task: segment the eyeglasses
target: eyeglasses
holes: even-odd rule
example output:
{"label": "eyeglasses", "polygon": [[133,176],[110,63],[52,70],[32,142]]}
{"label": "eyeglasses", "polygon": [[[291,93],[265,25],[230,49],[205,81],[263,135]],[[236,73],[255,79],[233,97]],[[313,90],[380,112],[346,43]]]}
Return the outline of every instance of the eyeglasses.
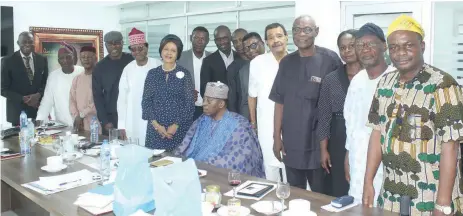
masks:
{"label": "eyeglasses", "polygon": [[257,49],[259,42],[255,42],[253,43],[248,46],[244,46],[244,50],[247,51],[251,50],[252,48],[252,50]]}
{"label": "eyeglasses", "polygon": [[377,47],[380,44],[373,42],[368,42],[366,43],[356,43],[355,45],[355,49],[358,50],[363,50],[367,48],[369,49]]}
{"label": "eyeglasses", "polygon": [[298,34],[302,32],[306,33],[304,34],[309,34],[313,32],[314,30],[314,28],[310,27],[306,27],[302,28],[298,27],[293,27],[292,30],[294,33]]}
{"label": "eyeglasses", "polygon": [[58,58],[60,61],[65,60],[72,60],[73,56],[72,54],[68,54],[70,55],[63,56],[59,56]]}
{"label": "eyeglasses", "polygon": [[111,46],[114,46],[123,45],[123,41],[109,41],[105,43],[109,45]]}
{"label": "eyeglasses", "polygon": [[129,46],[129,50],[130,48],[131,52],[135,52],[133,53],[138,52],[142,52],[144,50],[145,46]]}

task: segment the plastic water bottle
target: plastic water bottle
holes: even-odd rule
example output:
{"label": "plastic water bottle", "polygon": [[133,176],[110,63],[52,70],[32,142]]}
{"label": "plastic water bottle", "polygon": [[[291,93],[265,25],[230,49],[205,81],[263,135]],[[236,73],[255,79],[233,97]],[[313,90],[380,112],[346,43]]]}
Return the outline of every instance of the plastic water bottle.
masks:
{"label": "plastic water bottle", "polygon": [[28,121],[27,114],[24,112],[26,111],[21,111],[20,118],[20,128],[26,128],[27,126],[27,119]]}
{"label": "plastic water bottle", "polygon": [[97,143],[99,139],[99,124],[97,119],[94,115],[91,121],[90,128],[90,142],[93,143]]}
{"label": "plastic water bottle", "polygon": [[20,142],[21,154],[30,154],[31,152],[30,145],[29,132],[27,128],[25,127],[23,128],[21,128],[20,135]]}
{"label": "plastic water bottle", "polygon": [[34,137],[35,139],[35,128],[34,123],[33,123],[31,118],[28,118],[27,128],[28,130],[28,140],[29,138],[31,145],[33,142]]}
{"label": "plastic water bottle", "polygon": [[100,156],[100,174],[102,178],[103,182],[109,180],[111,169],[110,170],[110,165],[111,149],[107,139],[105,139],[101,147]]}

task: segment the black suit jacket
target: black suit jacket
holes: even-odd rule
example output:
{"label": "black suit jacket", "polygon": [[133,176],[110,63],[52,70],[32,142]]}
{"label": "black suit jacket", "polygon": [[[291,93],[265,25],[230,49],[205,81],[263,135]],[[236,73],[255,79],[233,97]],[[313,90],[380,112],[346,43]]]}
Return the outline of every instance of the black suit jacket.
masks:
{"label": "black suit jacket", "polygon": [[7,121],[15,125],[19,125],[19,116],[22,110],[24,110],[29,118],[36,118],[38,108],[31,107],[23,103],[23,96],[39,93],[43,96],[44,91],[48,76],[48,63],[46,58],[36,53],[32,53],[34,65],[34,78],[31,86],[28,75],[19,50],[12,55],[2,59],[1,72],[1,95],[6,98],[7,102],[6,103]]}
{"label": "black suit jacket", "polygon": [[[215,82],[219,81],[228,85],[227,74],[227,69],[223,60],[219,52],[219,50],[216,51],[205,58],[204,58],[201,69],[200,82],[200,93],[203,98],[206,86],[208,82]],[[234,51],[232,51],[234,56],[234,61],[235,61],[240,58],[238,54]]]}
{"label": "black suit jacket", "polygon": [[238,97],[239,87],[238,83],[236,82],[239,75],[239,72],[242,67],[247,63],[247,61],[240,58],[235,60],[231,63],[227,69],[227,78],[229,90],[228,95],[228,102],[227,107],[230,111],[234,112],[239,113],[239,101]]}

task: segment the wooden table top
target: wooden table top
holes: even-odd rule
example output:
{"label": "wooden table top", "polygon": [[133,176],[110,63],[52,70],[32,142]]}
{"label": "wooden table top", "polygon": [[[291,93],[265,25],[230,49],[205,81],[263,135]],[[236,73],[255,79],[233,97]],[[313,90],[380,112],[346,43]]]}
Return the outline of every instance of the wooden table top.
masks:
{"label": "wooden table top", "polygon": [[[72,216],[77,215],[81,216],[90,215],[85,211],[73,205],[78,195],[86,192],[93,188],[98,187],[97,183],[82,186],[68,190],[45,196],[21,186],[21,184],[27,183],[38,180],[39,177],[50,176],[57,175],[52,173],[48,173],[41,170],[42,166],[46,165],[46,158],[55,155],[52,151],[36,144],[32,149],[32,153],[24,157],[6,160],[1,162],[1,180],[29,199],[36,203],[45,210],[56,215],[61,215]],[[319,215],[339,215],[348,216],[371,215],[398,215],[388,212],[384,212],[380,209],[376,208],[365,208],[360,205],[339,213],[332,213],[321,209],[322,206],[330,203],[334,198],[329,196],[293,187],[291,187],[291,192],[290,196],[285,202],[287,206],[289,201],[295,199],[304,199],[311,202],[311,210],[316,212]],[[203,188],[208,185],[220,185],[222,195],[231,189],[228,183],[228,170],[211,166],[200,162],[196,162],[199,169],[203,169],[208,171],[207,176],[199,179]],[[58,174],[63,174],[78,171],[83,169],[87,169],[91,171],[97,171],[92,168],[77,161],[74,164]],[[4,140],[4,147],[13,150],[19,150],[18,137],[15,136]],[[264,182],[269,182],[269,181],[245,175],[240,176],[243,183],[247,180],[256,180]],[[265,196],[262,200],[278,200],[274,191]],[[258,201],[252,200],[241,199],[242,205],[248,207]],[[225,204],[230,197],[222,196],[222,204]],[[251,209],[253,215],[260,215],[260,214]],[[89,134],[80,134],[84,136]],[[112,213],[106,215],[113,215]]]}

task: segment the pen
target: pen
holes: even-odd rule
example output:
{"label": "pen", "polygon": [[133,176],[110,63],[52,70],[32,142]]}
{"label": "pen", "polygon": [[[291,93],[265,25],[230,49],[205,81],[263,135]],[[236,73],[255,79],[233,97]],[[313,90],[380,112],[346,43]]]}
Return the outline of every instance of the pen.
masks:
{"label": "pen", "polygon": [[80,179],[77,180],[68,182],[60,183],[59,186],[63,186],[67,184],[77,182],[82,180]]}

